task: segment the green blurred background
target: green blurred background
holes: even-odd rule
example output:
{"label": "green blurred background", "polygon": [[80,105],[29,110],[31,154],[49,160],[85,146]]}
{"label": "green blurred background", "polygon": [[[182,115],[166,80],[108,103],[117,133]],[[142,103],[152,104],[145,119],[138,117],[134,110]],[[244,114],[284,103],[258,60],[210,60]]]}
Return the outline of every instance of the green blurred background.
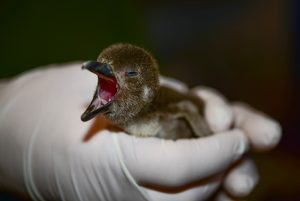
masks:
{"label": "green blurred background", "polygon": [[[264,1],[254,0],[206,0],[189,2],[185,1],[135,1],[131,0],[97,1],[87,0],[59,1],[51,0],[39,1],[29,0],[25,1],[3,0],[0,3],[0,22],[1,26],[0,37],[0,78],[7,78],[36,67],[54,63],[61,63],[73,61],[95,59],[101,50],[112,43],[121,42],[130,42],[150,50],[157,58],[163,74],[177,78],[186,82],[191,86],[200,85],[205,85],[213,87],[225,94],[230,101],[239,100],[244,101],[279,120],[283,126],[284,134],[281,144],[271,153],[253,154],[261,175],[260,183],[247,200],[300,200],[300,177],[298,173],[300,168],[300,144],[298,116],[299,112],[299,105],[300,73],[296,55],[297,51],[297,15],[299,3],[295,0],[268,0]],[[7,195],[3,195],[0,200],[14,200]]]}

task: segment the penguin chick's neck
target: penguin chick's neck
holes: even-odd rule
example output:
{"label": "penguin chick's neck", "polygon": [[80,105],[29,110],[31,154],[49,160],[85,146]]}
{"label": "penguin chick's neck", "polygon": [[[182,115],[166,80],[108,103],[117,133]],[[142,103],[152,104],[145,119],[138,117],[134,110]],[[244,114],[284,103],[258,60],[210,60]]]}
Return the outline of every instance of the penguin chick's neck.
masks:
{"label": "penguin chick's neck", "polygon": [[128,96],[124,102],[120,102],[117,104],[113,104],[111,110],[112,112],[104,114],[104,116],[117,126],[124,128],[136,122],[140,119],[150,115],[151,117],[151,113],[154,112],[153,107],[157,94],[150,94],[149,88],[145,85],[145,86],[141,87],[138,93],[139,94],[143,94],[142,98],[137,98],[137,96],[130,93],[128,93]]}

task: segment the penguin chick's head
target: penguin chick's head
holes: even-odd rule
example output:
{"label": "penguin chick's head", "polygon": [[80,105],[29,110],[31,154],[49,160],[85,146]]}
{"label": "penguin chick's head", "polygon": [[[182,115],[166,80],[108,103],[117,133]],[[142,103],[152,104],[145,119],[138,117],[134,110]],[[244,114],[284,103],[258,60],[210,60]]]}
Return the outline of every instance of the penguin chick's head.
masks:
{"label": "penguin chick's head", "polygon": [[130,44],[115,44],[103,50],[96,61],[89,61],[84,63],[82,67],[96,74],[98,78],[98,84],[93,99],[85,112],[81,116],[82,121],[87,121],[99,114],[103,114],[114,123],[118,125],[124,125],[132,120],[150,103],[151,103],[159,89],[159,75],[157,63],[153,57],[144,49]]}

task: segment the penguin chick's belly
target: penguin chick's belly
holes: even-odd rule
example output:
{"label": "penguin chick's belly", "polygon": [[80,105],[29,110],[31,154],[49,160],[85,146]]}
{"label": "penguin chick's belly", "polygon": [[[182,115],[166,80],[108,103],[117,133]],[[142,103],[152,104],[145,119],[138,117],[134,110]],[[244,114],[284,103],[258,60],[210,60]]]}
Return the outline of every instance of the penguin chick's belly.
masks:
{"label": "penguin chick's belly", "polygon": [[162,127],[162,126],[159,121],[158,116],[154,116],[156,117],[148,118],[142,118],[133,122],[125,127],[124,130],[131,135],[143,137],[156,137],[157,135],[160,131]]}
{"label": "penguin chick's belly", "polygon": [[163,118],[163,120],[158,120],[158,118],[154,119],[148,120],[144,119],[129,125],[129,126],[123,129],[128,133],[135,136],[146,137],[155,137],[167,139],[171,139],[175,140],[181,138],[191,138],[196,136],[193,133],[191,128],[186,120],[182,118],[175,119],[173,118]]}
{"label": "penguin chick's belly", "polygon": [[[196,135],[187,119],[179,117],[176,118],[173,114],[160,114],[158,115],[150,115],[153,117],[142,118],[138,120],[124,128],[125,131],[131,135],[142,137],[156,137],[166,139],[172,139],[174,140],[182,138],[186,138],[201,137],[200,135]],[[201,135],[205,136],[205,134]]]}
{"label": "penguin chick's belly", "polygon": [[160,130],[159,131],[156,136],[160,138],[168,139],[172,139],[174,140],[182,138],[191,138],[195,137],[194,133],[193,133],[191,128],[187,121],[185,119],[181,118],[176,119],[172,118],[166,118],[160,122],[161,126]]}

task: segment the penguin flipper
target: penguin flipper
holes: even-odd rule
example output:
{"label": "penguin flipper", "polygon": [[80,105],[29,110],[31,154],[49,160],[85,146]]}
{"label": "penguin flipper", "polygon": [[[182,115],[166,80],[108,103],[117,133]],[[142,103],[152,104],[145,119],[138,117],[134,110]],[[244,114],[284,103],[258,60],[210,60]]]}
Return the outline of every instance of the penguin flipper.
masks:
{"label": "penguin flipper", "polygon": [[189,124],[195,135],[195,136],[200,137],[208,136],[212,134],[211,130],[210,130],[208,125],[202,116],[199,112],[197,107],[190,101],[180,101],[182,102],[175,103],[171,105],[170,104],[169,110],[172,114],[174,118],[184,118],[188,124]]}

